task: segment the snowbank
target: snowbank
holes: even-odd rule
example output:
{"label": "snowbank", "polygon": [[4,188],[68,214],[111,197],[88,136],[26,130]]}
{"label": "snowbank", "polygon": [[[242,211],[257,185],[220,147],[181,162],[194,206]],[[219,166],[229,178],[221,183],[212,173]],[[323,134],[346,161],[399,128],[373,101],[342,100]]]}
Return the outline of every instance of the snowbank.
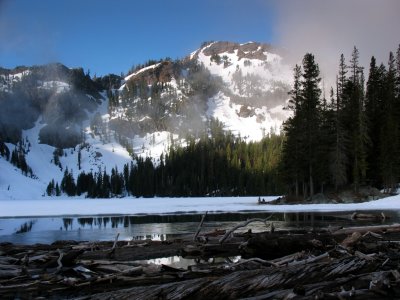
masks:
{"label": "snowbank", "polygon": [[[390,197],[370,202],[351,204],[313,204],[291,205],[257,205],[257,197],[227,197],[193,198],[133,198],[111,199],[79,199],[75,198],[59,199],[58,198],[35,200],[0,200],[0,217],[18,217],[51,216],[107,215],[120,214],[128,215],[145,214],[183,213],[222,212],[256,211],[275,212],[329,212],[350,211],[373,210],[400,210],[400,195]],[[269,202],[277,197],[263,197]]]}

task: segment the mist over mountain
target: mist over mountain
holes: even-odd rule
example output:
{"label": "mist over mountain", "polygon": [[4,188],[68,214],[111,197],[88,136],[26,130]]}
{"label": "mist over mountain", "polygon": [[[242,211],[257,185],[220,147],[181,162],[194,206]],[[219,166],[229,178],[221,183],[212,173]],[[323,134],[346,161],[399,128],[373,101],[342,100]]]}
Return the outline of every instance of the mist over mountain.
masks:
{"label": "mist over mountain", "polygon": [[[252,42],[244,44],[228,42],[206,42],[197,50],[178,60],[165,59],[157,61],[151,60],[142,65],[132,67],[130,72],[124,78],[113,74],[101,77],[92,76],[81,68],[69,68],[59,63],[30,67],[22,66],[11,69],[0,68],[0,141],[2,152],[1,169],[17,177],[0,178],[2,197],[18,197],[12,190],[12,186],[20,185],[19,180],[28,181],[33,188],[32,197],[38,197],[44,194],[45,186],[52,178],[59,182],[67,168],[77,177],[78,173],[117,167],[122,170],[124,164],[132,161],[132,156],[151,157],[156,164],[162,154],[167,154],[171,145],[185,145],[188,138],[196,139],[210,131],[212,119],[221,122],[224,130],[248,141],[258,141],[269,134],[279,133],[282,122],[289,116],[285,108],[292,79],[292,69],[284,63],[283,52],[269,45]],[[13,151],[23,152],[31,176],[21,179],[21,171],[8,162]]]}

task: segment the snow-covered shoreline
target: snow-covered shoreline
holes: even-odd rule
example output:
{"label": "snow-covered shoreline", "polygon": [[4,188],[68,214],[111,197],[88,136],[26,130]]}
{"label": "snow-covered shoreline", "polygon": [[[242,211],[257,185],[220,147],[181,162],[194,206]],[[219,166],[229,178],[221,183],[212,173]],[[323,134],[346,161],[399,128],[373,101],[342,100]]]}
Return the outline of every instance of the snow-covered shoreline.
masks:
{"label": "snow-covered shoreline", "polygon": [[[258,197],[204,197],[182,198],[130,198],[94,199],[72,198],[47,198],[35,200],[0,200],[0,218],[25,217],[39,217],[113,215],[170,214],[197,213],[202,213],[206,211],[211,213],[222,212],[346,212],[380,210],[400,210],[400,195],[399,195],[373,201],[361,203],[339,204],[308,204],[286,205],[270,205],[268,204],[258,205],[257,201]],[[276,196],[263,197],[267,202],[276,199]]]}

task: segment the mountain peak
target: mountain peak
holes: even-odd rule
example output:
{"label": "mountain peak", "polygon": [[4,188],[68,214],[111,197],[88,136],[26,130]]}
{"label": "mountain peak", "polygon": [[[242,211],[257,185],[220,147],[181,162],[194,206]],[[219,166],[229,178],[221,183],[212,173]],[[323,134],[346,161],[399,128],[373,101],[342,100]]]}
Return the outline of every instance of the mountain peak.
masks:
{"label": "mountain peak", "polygon": [[225,53],[232,54],[236,53],[238,60],[245,59],[253,59],[266,60],[266,53],[277,53],[278,49],[269,44],[254,42],[250,41],[242,44],[234,42],[224,41],[218,41],[214,42],[206,42],[202,44],[201,48],[196,51],[192,53],[191,58],[197,58],[200,52],[207,56],[213,56],[220,55]]}

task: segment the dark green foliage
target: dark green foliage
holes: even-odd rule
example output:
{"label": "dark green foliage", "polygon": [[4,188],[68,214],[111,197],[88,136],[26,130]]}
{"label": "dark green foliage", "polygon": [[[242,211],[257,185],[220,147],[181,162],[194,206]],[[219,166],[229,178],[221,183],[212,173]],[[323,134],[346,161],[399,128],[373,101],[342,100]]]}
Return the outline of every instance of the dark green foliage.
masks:
{"label": "dark green foliage", "polygon": [[367,146],[369,142],[369,138],[367,130],[367,122],[365,110],[364,77],[362,69],[359,65],[358,60],[359,54],[358,49],[354,47],[349,67],[350,71],[350,77],[345,83],[343,91],[343,97],[342,101],[343,105],[342,111],[343,125],[347,133],[348,141],[347,147],[349,160],[349,181],[352,182],[355,191],[358,191],[359,186],[366,183],[367,157]]}
{"label": "dark green foliage", "polygon": [[96,86],[99,91],[103,90],[107,90],[118,89],[121,85],[122,79],[124,79],[120,76],[113,74],[109,74],[102,77],[99,77],[93,78],[93,80]]}
{"label": "dark green foliage", "polygon": [[67,167],[61,182],[61,191],[65,193],[69,196],[75,196],[76,194],[76,186],[72,172],[70,173],[68,169]]}
{"label": "dark green foliage", "polygon": [[[278,169],[282,144],[282,137],[273,135],[265,138],[260,142],[248,143],[223,131],[222,124],[215,120],[211,122],[210,136],[204,135],[197,143],[193,139],[189,139],[187,148],[171,148],[167,156],[162,155],[158,165],[153,164],[152,159],[137,157],[133,163],[125,165],[121,174],[117,168],[113,168],[110,175],[104,170],[94,174],[82,172],[78,175],[76,186],[76,195],[87,193],[88,198],[105,198],[126,195],[128,194],[139,197],[170,196],[213,196],[218,195],[225,196],[278,194],[283,192],[283,187],[280,180]],[[73,193],[72,175],[66,169],[61,185],[63,191],[69,195]],[[51,188],[55,183],[49,183]]]}
{"label": "dark green foliage", "polygon": [[51,180],[53,181],[50,181],[46,189],[46,193],[48,196],[52,196],[56,195],[56,188],[54,179]]}
{"label": "dark green foliage", "polygon": [[10,151],[6,144],[0,139],[0,155],[6,158],[6,160],[9,160],[10,158]]}
{"label": "dark green foliage", "polygon": [[17,146],[11,153],[10,163],[20,169],[23,175],[33,177],[33,173],[31,168],[29,166],[26,161],[25,154],[27,153],[26,146],[27,146],[24,140],[21,140],[18,144]]}
{"label": "dark green foliage", "polygon": [[61,158],[64,154],[64,152],[62,148],[56,148],[53,152],[53,158],[52,162],[62,170],[62,165],[60,161],[60,156]]}
{"label": "dark green foliage", "polygon": [[370,183],[375,186],[380,186],[382,183],[379,174],[379,164],[381,131],[384,114],[383,104],[384,98],[384,89],[386,73],[385,65],[377,66],[375,57],[372,57],[370,63],[369,76],[366,88],[366,103],[365,101],[366,114],[368,121],[368,130],[371,141],[370,146],[367,151],[367,161],[368,165],[367,176],[370,180]]}
{"label": "dark green foliage", "polygon": [[[372,57],[365,91],[364,73],[358,62],[359,54],[358,49],[354,47],[349,66],[346,66],[344,55],[340,56],[339,73],[337,79],[336,98],[332,89],[329,103],[318,95],[316,69],[310,56],[306,55],[303,61],[303,73],[296,66],[294,86],[290,94],[289,108],[295,113],[284,125],[286,138],[283,149],[282,172],[290,194],[306,198],[312,195],[313,180],[323,191],[325,187],[336,190],[350,184],[356,193],[361,185],[369,184],[390,192],[396,188],[400,175],[400,95],[400,47],[396,58],[390,53],[387,71],[383,64],[378,67],[375,58]],[[299,191],[302,182],[303,192]]]}
{"label": "dark green foliage", "polygon": [[388,70],[386,74],[385,81],[382,106],[384,111],[382,123],[380,142],[380,163],[383,185],[388,192],[394,190],[398,182],[399,166],[399,157],[400,153],[399,148],[400,144],[399,143],[399,116],[400,118],[399,110],[400,108],[398,96],[396,98],[396,88],[397,72],[395,64],[395,60],[392,52],[390,52],[388,64]]}
{"label": "dark green foliage", "polygon": [[214,62],[219,65],[220,63],[221,65],[222,60],[220,56],[221,55],[219,55],[215,53],[212,55],[211,56],[210,60]]}
{"label": "dark green foliage", "polygon": [[[294,115],[285,124],[284,128],[287,138],[284,148],[283,157],[283,163],[284,173],[289,183],[293,182],[296,197],[299,195],[299,182],[301,182],[303,187],[303,196],[309,195],[313,197],[315,184],[324,184],[324,179],[321,175],[324,168],[321,163],[326,161],[325,154],[327,153],[322,151],[321,145],[322,139],[322,111],[320,98],[321,92],[319,85],[320,80],[318,65],[315,63],[313,54],[306,54],[303,59],[303,72],[297,65],[294,71],[294,86],[290,94],[291,95],[290,108],[294,111]],[[291,185],[290,189],[294,188]]]}

